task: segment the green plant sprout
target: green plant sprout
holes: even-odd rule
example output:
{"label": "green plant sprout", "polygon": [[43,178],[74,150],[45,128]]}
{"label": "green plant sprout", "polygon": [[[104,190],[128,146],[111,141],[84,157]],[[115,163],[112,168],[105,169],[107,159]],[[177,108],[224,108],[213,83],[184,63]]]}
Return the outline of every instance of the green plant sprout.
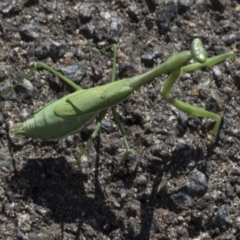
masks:
{"label": "green plant sprout", "polygon": [[[100,52],[109,48],[113,48],[113,61],[111,82],[107,84],[87,89],[83,89],[67,78],[49,66],[44,63],[39,63],[35,66],[16,83],[1,95],[5,94],[13,89],[25,79],[32,75],[38,68],[44,69],[59,77],[64,82],[71,86],[76,91],[59,99],[50,102],[36,111],[35,114],[16,128],[15,134],[37,139],[46,140],[60,139],[76,132],[82,129],[89,124],[96,118],[96,126],[92,134],[73,165],[73,169],[77,165],[88,148],[97,135],[101,126],[101,122],[109,108],[111,108],[114,119],[122,135],[124,145],[126,150],[120,163],[114,171],[113,175],[120,167],[131,152],[124,130],[122,126],[115,106],[124,100],[133,92],[143,85],[152,81],[157,77],[163,74],[169,74],[168,78],[161,93],[163,97],[166,101],[185,113],[196,116],[213,119],[216,123],[211,133],[212,137],[216,135],[219,129],[221,122],[221,118],[219,115],[170,97],[170,91],[173,85],[179,76],[184,73],[193,71],[214,65],[219,63],[230,57],[235,61],[236,55],[233,51],[213,57],[207,59],[207,54],[200,39],[193,39],[191,46],[191,50],[178,53],[172,55],[164,62],[160,65],[140,75],[115,81],[116,65],[116,58],[117,46],[114,44],[104,48]],[[193,59],[197,62],[183,66]]]}

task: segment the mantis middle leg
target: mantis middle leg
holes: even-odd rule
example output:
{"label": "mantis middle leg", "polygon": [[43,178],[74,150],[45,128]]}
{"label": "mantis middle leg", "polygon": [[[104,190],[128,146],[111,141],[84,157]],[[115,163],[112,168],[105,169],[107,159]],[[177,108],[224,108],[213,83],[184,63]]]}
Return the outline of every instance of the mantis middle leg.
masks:
{"label": "mantis middle leg", "polygon": [[[111,107],[111,108],[114,119],[119,129],[123,139],[123,143],[126,150],[122,159],[115,169],[113,171],[111,175],[107,178],[106,183],[110,182],[109,181],[124,163],[127,158],[131,152],[131,150],[128,143],[125,132],[123,128],[118,114],[116,110],[116,107]],[[101,127],[101,122],[104,117],[105,117],[107,110],[108,109],[101,111],[97,118],[97,121],[96,126],[93,132],[87,142],[85,146],[80,153],[75,162],[73,165],[73,170],[76,165],[78,165],[81,160],[82,156],[84,155],[94,139],[95,139]],[[112,69],[111,82],[115,82],[116,70],[116,64],[117,50],[117,46],[116,44],[112,44],[100,50],[100,52],[104,51],[111,48],[113,49],[113,62]]]}

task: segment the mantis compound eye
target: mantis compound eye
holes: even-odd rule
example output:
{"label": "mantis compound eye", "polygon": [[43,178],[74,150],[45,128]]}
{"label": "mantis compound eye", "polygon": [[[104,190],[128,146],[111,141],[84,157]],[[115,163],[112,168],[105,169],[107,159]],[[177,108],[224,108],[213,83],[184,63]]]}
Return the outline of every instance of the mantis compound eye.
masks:
{"label": "mantis compound eye", "polygon": [[194,59],[198,62],[202,63],[206,62],[207,58],[207,53],[203,46],[202,41],[199,39],[197,38],[193,40],[191,44],[191,51]]}

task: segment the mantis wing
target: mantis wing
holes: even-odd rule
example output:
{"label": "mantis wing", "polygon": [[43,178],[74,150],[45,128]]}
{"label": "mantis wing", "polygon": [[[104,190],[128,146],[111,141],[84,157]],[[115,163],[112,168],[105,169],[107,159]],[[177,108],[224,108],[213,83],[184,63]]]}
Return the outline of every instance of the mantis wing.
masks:
{"label": "mantis wing", "polygon": [[103,110],[113,106],[122,101],[130,95],[134,90],[129,84],[129,79],[124,79],[119,81],[113,82],[105,85],[99,86],[92,88],[77,91],[62,98],[58,105],[54,109],[56,115],[63,117],[69,117],[78,116],[86,114]]}

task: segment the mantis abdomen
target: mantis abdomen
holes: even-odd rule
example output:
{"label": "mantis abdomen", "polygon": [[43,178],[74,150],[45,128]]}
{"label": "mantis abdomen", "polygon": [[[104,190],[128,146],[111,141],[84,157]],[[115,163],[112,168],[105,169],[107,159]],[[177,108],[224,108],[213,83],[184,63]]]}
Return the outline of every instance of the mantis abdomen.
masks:
{"label": "mantis abdomen", "polygon": [[[84,90],[82,89],[67,95],[58,100],[49,102],[48,104],[41,108],[29,119],[18,126],[15,133],[19,135],[23,135],[27,137],[36,138],[43,140],[50,140],[63,138],[82,129],[91,123],[100,112],[101,111],[117,104],[122,101],[131,94],[134,90],[129,84],[129,79],[124,79],[119,81],[96,87]],[[88,104],[93,102],[96,104]]]}
{"label": "mantis abdomen", "polygon": [[63,98],[58,100],[49,102],[47,105],[41,108],[30,118],[19,125],[16,129],[15,133],[19,135],[23,135],[27,137],[35,138],[45,140],[50,140],[63,138],[82,129],[92,122],[95,118],[99,111],[86,114],[80,116],[66,117],[61,117],[55,114],[54,108],[58,105],[60,100],[63,101]]}

